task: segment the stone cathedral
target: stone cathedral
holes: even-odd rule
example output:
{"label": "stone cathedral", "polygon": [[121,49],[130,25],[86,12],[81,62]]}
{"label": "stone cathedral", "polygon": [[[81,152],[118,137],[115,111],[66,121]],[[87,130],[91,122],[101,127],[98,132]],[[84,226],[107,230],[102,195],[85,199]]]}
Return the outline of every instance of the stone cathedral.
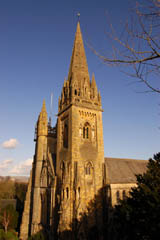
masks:
{"label": "stone cathedral", "polygon": [[[35,133],[35,154],[29,181],[20,231],[20,239],[25,240],[30,236],[44,229],[48,234],[48,239],[63,239],[63,232],[72,230],[73,226],[73,219],[80,219],[81,215],[86,211],[88,205],[103,187],[107,185],[107,197],[109,197],[111,204],[114,205],[118,199],[124,197],[132,186],[136,185],[135,173],[143,173],[146,167],[146,161],[123,159],[104,158],[103,132],[102,113],[101,95],[97,87],[94,75],[90,79],[80,26],[78,21],[68,76],[64,83],[58,105],[57,125],[52,127],[48,119],[44,100],[37,123]],[[77,233],[76,239],[85,239],[82,225]],[[101,226],[96,213],[90,224]],[[67,239],[75,239],[73,235]]]}

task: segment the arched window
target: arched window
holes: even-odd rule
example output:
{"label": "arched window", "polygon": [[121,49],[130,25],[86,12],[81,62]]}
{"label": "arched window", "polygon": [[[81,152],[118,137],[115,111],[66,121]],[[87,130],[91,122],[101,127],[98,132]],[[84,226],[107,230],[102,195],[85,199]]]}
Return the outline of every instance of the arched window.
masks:
{"label": "arched window", "polygon": [[86,123],[85,124],[83,128],[83,138],[85,139],[89,139],[90,137],[90,126],[88,122]]}
{"label": "arched window", "polygon": [[87,175],[91,175],[92,168],[92,164],[90,162],[86,164],[85,169],[85,174]]}
{"label": "arched window", "polygon": [[86,137],[88,140],[89,136],[89,129],[90,128],[86,127]]}
{"label": "arched window", "polygon": [[124,201],[126,198],[126,191],[124,189],[122,193],[123,199]]}
{"label": "arched window", "polygon": [[68,124],[67,120],[64,124],[64,128],[63,141],[63,146],[66,148],[68,148]]}
{"label": "arched window", "polygon": [[120,192],[118,190],[116,193],[117,201],[118,204],[120,200]]}
{"label": "arched window", "polygon": [[63,180],[65,173],[65,165],[64,160],[61,164],[60,169],[61,167],[61,174]]}
{"label": "arched window", "polygon": [[85,127],[83,127],[83,138],[85,138]]}
{"label": "arched window", "polygon": [[68,200],[69,197],[69,188],[67,186],[66,191],[66,196]]}
{"label": "arched window", "polygon": [[64,190],[63,188],[62,197],[64,201],[64,197],[65,193],[64,195]]}
{"label": "arched window", "polygon": [[75,95],[77,95],[77,90],[75,88]]}
{"label": "arched window", "polygon": [[63,172],[65,169],[65,164],[66,163],[62,162],[62,166]]}

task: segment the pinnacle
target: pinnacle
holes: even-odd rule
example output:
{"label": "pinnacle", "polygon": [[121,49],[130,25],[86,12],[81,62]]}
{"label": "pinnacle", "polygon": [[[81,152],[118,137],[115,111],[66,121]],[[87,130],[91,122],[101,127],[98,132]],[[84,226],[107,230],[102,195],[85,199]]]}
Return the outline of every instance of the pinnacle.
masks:
{"label": "pinnacle", "polygon": [[44,98],[42,107],[41,112],[46,112],[46,107],[45,100]]}
{"label": "pinnacle", "polygon": [[97,88],[97,87],[94,74],[93,72],[92,77],[91,86],[95,88]]}

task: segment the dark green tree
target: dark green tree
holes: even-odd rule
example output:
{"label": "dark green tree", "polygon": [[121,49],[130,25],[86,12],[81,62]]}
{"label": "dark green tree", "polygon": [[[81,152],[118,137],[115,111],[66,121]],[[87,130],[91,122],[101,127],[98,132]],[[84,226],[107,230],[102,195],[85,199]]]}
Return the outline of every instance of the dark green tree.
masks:
{"label": "dark green tree", "polygon": [[119,205],[115,206],[110,224],[110,228],[111,230],[109,235],[109,239],[138,240],[143,240],[160,239],[160,152],[159,154],[154,155],[153,159],[149,159],[146,173],[142,175],[137,175],[137,187],[132,189],[129,197],[119,203]]}
{"label": "dark green tree", "polygon": [[15,185],[15,196],[14,196],[17,201],[16,208],[17,212],[18,210],[19,215],[18,222],[17,231],[21,230],[20,229],[20,225],[22,220],[22,216],[23,212],[25,199],[27,190],[27,184],[25,183],[20,183],[16,182]]}
{"label": "dark green tree", "polygon": [[[46,239],[45,234],[43,231],[41,231],[28,238],[28,240],[45,240]],[[47,239],[48,239],[48,238],[47,237]]]}
{"label": "dark green tree", "polygon": [[12,231],[8,231],[7,233],[2,229],[0,229],[0,240],[18,240],[18,237],[16,232]]}

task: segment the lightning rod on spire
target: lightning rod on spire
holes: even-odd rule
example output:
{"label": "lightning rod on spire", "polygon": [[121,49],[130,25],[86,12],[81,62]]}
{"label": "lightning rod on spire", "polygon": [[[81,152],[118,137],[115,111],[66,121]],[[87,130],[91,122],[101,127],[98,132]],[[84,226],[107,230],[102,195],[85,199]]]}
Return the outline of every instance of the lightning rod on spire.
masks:
{"label": "lightning rod on spire", "polygon": [[80,21],[80,13],[78,11],[77,16],[78,21]]}

